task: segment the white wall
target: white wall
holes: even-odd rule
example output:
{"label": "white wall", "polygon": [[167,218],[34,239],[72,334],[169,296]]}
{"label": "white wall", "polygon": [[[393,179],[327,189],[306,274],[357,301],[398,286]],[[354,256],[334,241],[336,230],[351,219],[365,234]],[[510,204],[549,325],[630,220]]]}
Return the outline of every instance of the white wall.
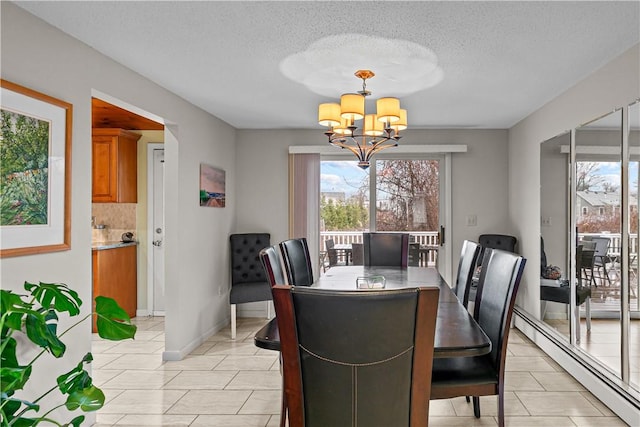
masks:
{"label": "white wall", "polygon": [[[2,78],[73,104],[71,251],[1,259],[2,288],[20,290],[24,281],[57,281],[65,283],[78,292],[84,303],[83,314],[88,314],[91,297],[91,93],[94,89],[164,118],[173,134],[166,138],[166,214],[167,298],[166,357],[181,357],[209,334],[228,322],[228,295],[218,296],[217,286],[227,287],[228,280],[228,236],[232,229],[235,206],[235,129],[56,29],[8,2],[1,2],[1,32]],[[32,376],[37,379],[26,392],[31,396],[35,395],[30,388],[48,389],[57,374],[72,368],[91,347],[90,326],[88,322],[64,337],[70,345],[62,365],[48,358],[38,365]],[[201,208],[198,200],[199,162],[205,162],[227,170],[227,207],[223,209]]]}
{"label": "white wall", "polygon": [[[539,190],[540,178],[539,157],[540,143],[556,135],[620,107],[627,106],[640,97],[640,44],[638,44],[586,78],[513,127],[509,133],[509,214],[510,220],[521,239],[521,251],[535,268],[526,268],[518,297],[517,304],[536,317],[539,310],[539,275],[538,271],[540,223],[540,203]],[[623,403],[610,401],[614,394],[606,390],[589,387],[603,402],[616,406],[620,416],[638,415],[626,411]],[[564,365],[565,369],[572,371],[572,366]]]}

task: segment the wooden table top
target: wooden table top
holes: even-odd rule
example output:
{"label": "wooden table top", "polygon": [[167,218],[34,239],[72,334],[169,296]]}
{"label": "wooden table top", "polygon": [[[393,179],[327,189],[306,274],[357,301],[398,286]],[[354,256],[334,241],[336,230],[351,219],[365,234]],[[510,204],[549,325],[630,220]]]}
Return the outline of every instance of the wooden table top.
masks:
{"label": "wooden table top", "polygon": [[[451,289],[435,268],[413,267],[404,268],[396,267],[336,266],[328,270],[313,286],[318,288],[352,290],[356,288],[356,277],[379,275],[385,276],[387,289],[427,286],[436,286],[440,288],[440,292],[434,344],[434,358],[478,356],[489,353],[491,349],[491,342],[485,333],[459,301]],[[255,334],[254,341],[255,345],[261,348],[279,351],[280,347],[279,334],[275,317]]]}

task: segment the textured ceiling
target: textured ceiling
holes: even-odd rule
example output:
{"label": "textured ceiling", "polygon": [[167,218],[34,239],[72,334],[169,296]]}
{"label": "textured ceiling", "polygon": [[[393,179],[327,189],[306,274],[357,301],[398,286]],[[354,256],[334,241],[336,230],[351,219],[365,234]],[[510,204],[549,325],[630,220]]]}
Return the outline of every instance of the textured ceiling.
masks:
{"label": "textured ceiling", "polygon": [[[409,110],[409,126],[415,128],[508,128],[623,52],[640,41],[640,1],[554,2],[252,2],[183,1],[98,2],[27,1],[16,4],[142,75],[238,128],[317,128],[317,103],[333,101],[284,76],[280,66],[285,58],[304,51],[317,41],[329,36],[348,33],[402,40],[423,46],[436,54],[443,75],[439,84],[401,97],[402,105]],[[381,55],[365,44],[354,56],[353,72],[360,67],[375,70]],[[334,56],[330,48],[320,64],[350,65],[343,54]],[[395,76],[378,74],[367,86],[376,98],[376,86]],[[353,77],[353,91],[360,89],[360,81]],[[342,93],[336,88],[335,99]]]}

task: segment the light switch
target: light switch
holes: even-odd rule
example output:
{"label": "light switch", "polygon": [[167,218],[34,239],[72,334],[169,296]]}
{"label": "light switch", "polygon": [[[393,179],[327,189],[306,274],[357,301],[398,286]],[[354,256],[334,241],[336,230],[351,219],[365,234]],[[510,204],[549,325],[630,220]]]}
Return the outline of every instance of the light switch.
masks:
{"label": "light switch", "polygon": [[467,215],[466,218],[466,225],[469,226],[477,226],[477,216],[475,215]]}

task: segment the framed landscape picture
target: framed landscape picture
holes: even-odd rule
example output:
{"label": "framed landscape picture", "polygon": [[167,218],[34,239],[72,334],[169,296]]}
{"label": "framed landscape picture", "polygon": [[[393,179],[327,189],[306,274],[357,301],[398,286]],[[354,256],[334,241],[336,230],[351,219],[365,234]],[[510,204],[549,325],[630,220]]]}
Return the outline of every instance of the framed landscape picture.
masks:
{"label": "framed landscape picture", "polygon": [[225,171],[203,163],[200,166],[200,206],[215,207],[225,207]]}
{"label": "framed landscape picture", "polygon": [[7,81],[0,79],[1,100],[0,109],[0,162],[2,166],[0,173],[0,257],[16,256],[66,250],[70,250],[70,210],[72,105],[63,101]]}

